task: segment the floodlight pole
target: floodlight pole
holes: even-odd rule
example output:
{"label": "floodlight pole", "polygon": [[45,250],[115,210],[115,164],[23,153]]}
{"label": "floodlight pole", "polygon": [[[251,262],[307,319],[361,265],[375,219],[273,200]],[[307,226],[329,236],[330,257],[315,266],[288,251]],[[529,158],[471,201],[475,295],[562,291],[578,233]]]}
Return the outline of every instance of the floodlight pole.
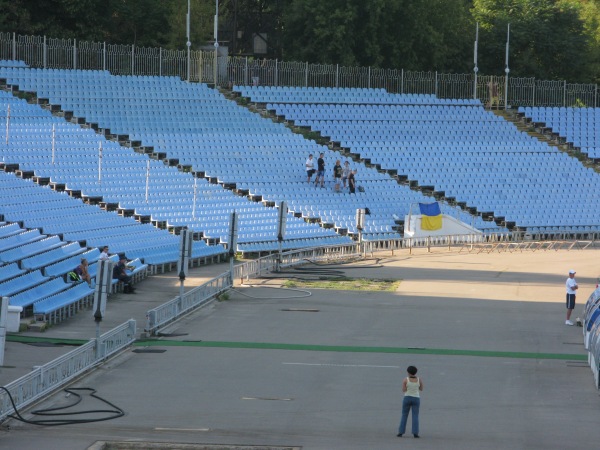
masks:
{"label": "floodlight pole", "polygon": [[506,43],[505,66],[505,85],[504,94],[505,110],[509,109],[508,108],[508,95],[509,73],[510,72],[509,65],[509,50],[510,28],[510,22],[507,27],[507,39]]}
{"label": "floodlight pole", "polygon": [[479,25],[477,22],[476,27],[476,36],[474,46],[474,78],[473,95],[473,99],[477,99],[477,92],[478,70],[478,33]]}
{"label": "floodlight pole", "polygon": [[218,0],[215,0],[216,6],[216,10],[214,18],[214,45],[215,49],[214,58],[214,83],[215,89],[217,88],[218,64],[218,46],[219,48],[218,39],[218,24],[219,4]]}
{"label": "floodlight pole", "polygon": [[186,40],[187,52],[187,82],[191,81],[190,80],[191,64],[191,56],[190,54],[191,50],[190,29],[191,11],[190,0],[188,0],[188,6],[186,18],[186,34],[187,42]]}

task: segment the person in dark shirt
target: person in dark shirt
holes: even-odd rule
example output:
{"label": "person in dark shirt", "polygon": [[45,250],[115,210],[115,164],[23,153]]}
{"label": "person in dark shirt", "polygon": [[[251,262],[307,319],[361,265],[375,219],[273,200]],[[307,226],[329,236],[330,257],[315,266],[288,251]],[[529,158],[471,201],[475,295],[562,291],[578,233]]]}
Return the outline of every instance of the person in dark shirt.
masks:
{"label": "person in dark shirt", "polygon": [[320,155],[317,161],[317,175],[315,181],[315,187],[318,186],[320,179],[320,184],[322,189],[324,186],[324,178],[325,168],[324,153],[320,153]]}
{"label": "person in dark shirt", "polygon": [[356,182],[355,178],[356,170],[352,170],[349,175],[348,178],[349,193],[354,194],[355,192]]}
{"label": "person in dark shirt", "polygon": [[132,278],[127,273],[127,258],[122,254],[118,263],[114,266],[113,271],[113,279],[117,279],[125,284],[123,292],[126,294],[131,294],[135,293],[135,289],[132,285]]}
{"label": "person in dark shirt", "polygon": [[340,188],[343,171],[340,160],[337,160],[333,169],[333,172],[335,184],[335,192],[338,193],[340,192]]}

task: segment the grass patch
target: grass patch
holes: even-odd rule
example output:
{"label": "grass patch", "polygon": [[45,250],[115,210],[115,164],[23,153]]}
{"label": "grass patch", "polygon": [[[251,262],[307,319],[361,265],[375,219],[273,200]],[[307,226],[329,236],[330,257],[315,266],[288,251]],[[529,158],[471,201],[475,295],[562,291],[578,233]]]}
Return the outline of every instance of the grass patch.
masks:
{"label": "grass patch", "polygon": [[229,292],[223,292],[216,297],[219,302],[228,301],[230,298]]}
{"label": "grass patch", "polygon": [[342,290],[363,291],[379,291],[392,292],[396,290],[400,284],[399,280],[376,279],[358,278],[338,278],[334,279],[306,280],[286,280],[282,286],[290,288],[305,288]]}

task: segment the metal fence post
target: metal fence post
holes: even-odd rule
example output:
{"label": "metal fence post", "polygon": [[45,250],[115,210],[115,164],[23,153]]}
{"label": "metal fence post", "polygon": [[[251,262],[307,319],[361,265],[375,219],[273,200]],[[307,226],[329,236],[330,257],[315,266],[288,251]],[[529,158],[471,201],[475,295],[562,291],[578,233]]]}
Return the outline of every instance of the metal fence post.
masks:
{"label": "metal fence post", "polygon": [[162,76],[162,47],[159,47],[159,76]]}
{"label": "metal fence post", "polygon": [[245,57],[244,77],[244,85],[248,85],[248,57]]}
{"label": "metal fence post", "polygon": [[278,59],[276,59],[275,62],[275,70],[274,77],[275,75],[274,84],[276,86],[278,86]]}
{"label": "metal fence post", "polygon": [[44,34],[43,41],[43,68],[46,69],[47,67],[47,44],[46,37]]}
{"label": "metal fence post", "polygon": [[73,69],[76,70],[77,68],[77,54],[76,39],[74,39],[73,48]]}
{"label": "metal fence post", "polygon": [[596,107],[600,106],[598,102],[598,86],[596,83],[595,87],[594,100],[594,107]]}
{"label": "metal fence post", "polygon": [[404,94],[404,71],[402,68],[401,73],[401,86],[400,93],[403,94]]}
{"label": "metal fence post", "polygon": [[436,69],[435,74],[435,91],[434,93],[437,98],[438,96],[438,73]]}
{"label": "metal fence post", "polygon": [[563,87],[563,106],[566,107],[566,84],[567,84],[566,80],[564,80]]}
{"label": "metal fence post", "polygon": [[106,43],[104,40],[103,45],[103,71],[106,71]]}
{"label": "metal fence post", "polygon": [[338,88],[339,86],[339,64],[336,64],[336,76],[335,87]]}
{"label": "metal fence post", "polygon": [[132,77],[134,74],[135,63],[135,59],[134,48],[135,48],[134,44],[132,44],[131,49],[131,73]]}
{"label": "metal fence post", "polygon": [[533,81],[532,86],[532,107],[535,106],[535,102],[536,86],[536,80],[534,77]]}
{"label": "metal fence post", "polygon": [[371,86],[371,66],[369,66],[368,69],[368,81],[367,86],[370,90]]}
{"label": "metal fence post", "polygon": [[12,49],[12,60],[16,60],[17,59],[16,54],[16,33],[14,32],[13,31]]}
{"label": "metal fence post", "polygon": [[308,62],[306,62],[305,68],[306,66],[305,73],[305,87],[308,87]]}

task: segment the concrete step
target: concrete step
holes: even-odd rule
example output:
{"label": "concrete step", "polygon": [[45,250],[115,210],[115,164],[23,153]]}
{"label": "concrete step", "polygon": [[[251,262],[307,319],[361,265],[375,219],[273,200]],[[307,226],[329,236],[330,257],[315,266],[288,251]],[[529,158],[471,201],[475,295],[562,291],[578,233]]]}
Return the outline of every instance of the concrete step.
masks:
{"label": "concrete step", "polygon": [[21,323],[21,328],[23,328],[23,324],[26,328],[26,331],[37,332],[45,332],[48,327],[47,323],[42,321],[38,322],[37,321],[33,322],[29,320],[22,320]]}

